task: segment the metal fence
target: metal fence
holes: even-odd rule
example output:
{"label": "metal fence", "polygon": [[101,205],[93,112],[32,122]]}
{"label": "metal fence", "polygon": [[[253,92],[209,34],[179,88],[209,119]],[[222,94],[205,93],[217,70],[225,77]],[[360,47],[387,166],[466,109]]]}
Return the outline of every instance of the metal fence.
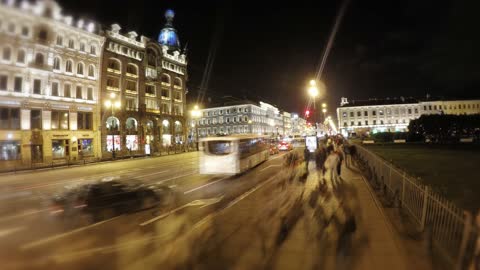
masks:
{"label": "metal fence", "polygon": [[370,180],[374,186],[383,190],[385,196],[391,199],[392,203],[397,205],[406,211],[413,222],[417,225],[419,230],[425,232],[430,242],[432,250],[445,260],[449,268],[454,269],[478,269],[478,252],[480,247],[479,234],[479,229],[474,225],[471,213],[461,209],[426,185],[422,184],[419,180],[403,171],[369,150],[362,146],[357,145],[357,153],[359,158],[363,162],[370,173]]}

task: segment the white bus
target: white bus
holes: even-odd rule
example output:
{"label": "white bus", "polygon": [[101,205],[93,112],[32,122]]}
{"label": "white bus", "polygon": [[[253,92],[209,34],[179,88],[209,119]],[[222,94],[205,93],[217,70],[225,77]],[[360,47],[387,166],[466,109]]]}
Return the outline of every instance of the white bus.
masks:
{"label": "white bus", "polygon": [[265,161],[269,158],[269,145],[267,136],[255,135],[231,135],[233,136],[213,137],[204,138],[200,140],[200,155],[199,162],[200,174],[237,174],[245,171]]}

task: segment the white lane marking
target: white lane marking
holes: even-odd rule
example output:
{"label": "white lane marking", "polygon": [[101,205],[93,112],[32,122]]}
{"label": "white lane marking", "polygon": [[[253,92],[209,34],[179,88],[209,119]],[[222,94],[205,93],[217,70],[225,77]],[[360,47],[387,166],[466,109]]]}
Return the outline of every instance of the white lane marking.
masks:
{"label": "white lane marking", "polygon": [[206,187],[222,181],[230,177],[225,177],[223,178],[222,178],[218,180],[208,183],[198,187],[192,189],[184,192],[184,194],[188,194],[195,191]]}
{"label": "white lane marking", "polygon": [[179,178],[192,175],[196,173],[197,172],[194,172],[190,173],[182,175],[177,176],[162,180],[157,182],[159,184],[173,180]]}
{"label": "white lane marking", "polygon": [[24,230],[26,228],[22,227],[16,227],[18,228],[14,228],[3,230],[0,231],[0,237],[3,237],[9,235],[18,231]]}
{"label": "white lane marking", "polygon": [[0,222],[2,222],[10,220],[17,218],[25,217],[27,216],[36,214],[48,211],[50,209],[46,208],[48,209],[44,209],[35,211],[27,211],[23,213],[15,215],[9,216],[4,217],[0,218]]}
{"label": "white lane marking", "polygon": [[215,204],[219,202],[223,199],[224,195],[221,196],[212,198],[195,200],[186,204],[171,210],[168,212],[156,217],[146,221],[140,224],[140,226],[144,226],[166,217],[187,207],[200,206],[200,208],[203,208],[210,205]]}
{"label": "white lane marking", "polygon": [[192,230],[194,230],[198,228],[215,217],[221,214],[228,209],[247,197],[276,178],[273,176],[268,179],[260,184],[252,188],[238,197],[234,200],[229,203],[229,204],[220,210],[216,212],[212,213],[208,215],[198,222],[193,226]]}
{"label": "white lane marking", "polygon": [[150,176],[155,175],[161,174],[167,172],[171,170],[165,170],[163,171],[157,172],[145,175],[141,175],[130,178],[132,179],[136,179]]}
{"label": "white lane marking", "polygon": [[263,171],[271,167],[280,167],[283,165],[270,165],[260,170],[261,171]]}
{"label": "white lane marking", "polygon": [[31,249],[49,242],[55,241],[61,238],[65,237],[87,230],[105,223],[116,219],[122,216],[122,215],[109,219],[99,222],[83,227],[64,233],[55,235],[26,244],[20,247],[21,250],[26,250]]}

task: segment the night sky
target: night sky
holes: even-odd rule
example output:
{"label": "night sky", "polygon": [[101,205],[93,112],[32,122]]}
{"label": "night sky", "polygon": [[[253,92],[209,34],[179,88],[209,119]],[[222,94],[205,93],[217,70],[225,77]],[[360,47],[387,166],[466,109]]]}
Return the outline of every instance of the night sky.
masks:
{"label": "night sky", "polygon": [[[61,4],[65,13],[94,19],[107,27],[112,23],[119,23],[125,32],[134,31],[143,35],[156,38],[164,23],[163,14],[168,7],[176,11],[174,25],[179,33],[182,46],[188,42],[189,72],[189,102],[196,99],[214,32],[218,33],[218,47],[206,97],[231,96],[257,98],[275,104],[288,111],[302,111],[306,104],[306,88],[308,81],[315,73],[340,5],[342,1],[290,1],[286,4],[262,1],[154,1],[94,0],[72,1],[62,0]],[[351,0],[328,59],[322,79],[328,88],[325,98],[331,108],[336,108],[342,96],[352,99],[360,99],[410,96],[422,98],[426,95],[449,97],[480,97],[479,36],[480,17],[477,13],[480,8],[480,1],[414,0],[392,1],[370,0]]]}

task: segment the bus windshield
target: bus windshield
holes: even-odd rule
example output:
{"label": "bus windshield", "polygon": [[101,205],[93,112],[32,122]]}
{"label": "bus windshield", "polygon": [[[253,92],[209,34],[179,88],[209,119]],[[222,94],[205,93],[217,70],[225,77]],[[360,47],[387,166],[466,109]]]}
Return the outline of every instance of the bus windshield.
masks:
{"label": "bus windshield", "polygon": [[227,155],[233,152],[233,143],[230,141],[208,141],[207,144],[207,148],[209,153],[215,155]]}

